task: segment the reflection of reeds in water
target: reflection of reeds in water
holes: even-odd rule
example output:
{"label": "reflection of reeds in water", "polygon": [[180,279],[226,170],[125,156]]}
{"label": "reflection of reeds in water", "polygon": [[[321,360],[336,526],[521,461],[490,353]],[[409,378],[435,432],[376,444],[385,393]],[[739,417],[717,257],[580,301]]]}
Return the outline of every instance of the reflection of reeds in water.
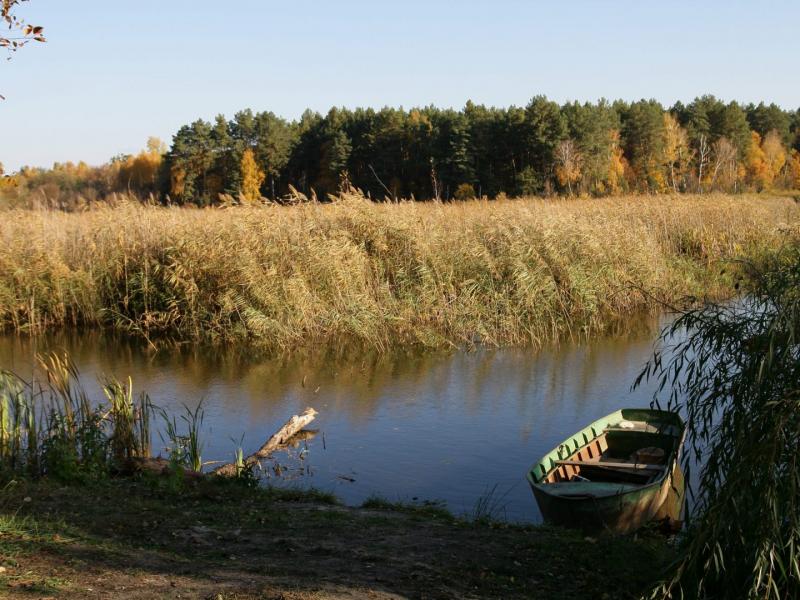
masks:
{"label": "reflection of reeds in water", "polygon": [[[469,353],[401,347],[385,353],[374,350],[355,351],[349,346],[306,348],[288,355],[270,357],[238,345],[186,345],[177,351],[149,352],[143,342],[117,333],[94,330],[78,333],[68,330],[42,336],[6,336],[0,339],[0,364],[13,364],[18,372],[28,372],[31,366],[25,359],[38,349],[67,348],[73,358],[87,369],[83,374],[128,373],[155,398],[209,398],[229,416],[245,409],[252,422],[276,422],[288,412],[324,402],[331,413],[363,426],[387,403],[387,399],[421,393],[428,397],[423,406],[439,406],[448,396],[456,396],[468,415],[489,407],[498,397],[517,397],[519,419],[532,420],[536,405],[554,411],[566,401],[577,405],[591,401],[599,390],[595,384],[628,373],[632,382],[639,364],[649,356],[658,321],[642,314],[627,320],[629,328],[607,336],[595,335],[585,347],[570,341],[535,351],[528,349],[479,349]],[[212,442],[204,450],[212,458],[230,458],[236,445]],[[184,411],[178,400],[163,406],[176,415]],[[231,431],[238,435],[247,425],[233,423]],[[224,416],[213,424],[235,422],[235,417]]]}
{"label": "reflection of reeds in water", "polygon": [[345,338],[382,350],[400,343],[430,346],[539,344],[565,333],[575,335],[602,329],[617,316],[653,305],[640,288],[669,300],[685,294],[718,295],[728,291],[729,278],[720,274],[718,259],[756,253],[781,241],[780,223],[795,223],[799,212],[792,200],[746,196],[633,197],[585,201],[527,200],[487,202],[374,204],[355,194],[346,194],[332,204],[216,210],[166,209],[132,204],[74,214],[28,211],[6,211],[0,224],[0,326],[22,330],[77,324],[107,324],[153,339],[166,334],[176,339],[245,340],[281,351],[312,340]]}
{"label": "reflection of reeds in water", "polygon": [[[151,452],[151,417],[156,408],[144,392],[135,399],[131,378],[124,384],[113,378],[106,379],[104,389],[108,405],[92,403],[81,385],[78,371],[68,355],[53,353],[38,359],[43,378],[26,381],[11,372],[0,371],[0,476],[36,476],[46,475],[65,480],[79,479],[105,476],[114,468],[124,467],[130,460],[149,457]],[[193,410],[187,409],[181,419],[187,430],[185,434],[178,431],[177,422],[163,413],[171,439],[180,445],[179,464],[197,471],[202,469],[200,433],[203,417],[202,405]]]}

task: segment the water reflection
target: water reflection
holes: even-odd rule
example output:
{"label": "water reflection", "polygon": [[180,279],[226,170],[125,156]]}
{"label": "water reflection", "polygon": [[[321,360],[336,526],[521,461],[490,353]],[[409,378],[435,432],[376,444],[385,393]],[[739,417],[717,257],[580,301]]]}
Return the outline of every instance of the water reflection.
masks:
{"label": "water reflection", "polygon": [[355,352],[348,356],[345,348],[313,352],[282,359],[258,357],[239,351],[189,347],[154,353],[135,340],[97,332],[49,335],[34,339],[11,336],[0,337],[0,366],[26,376],[33,370],[35,352],[68,350],[83,374],[85,387],[93,397],[102,397],[98,379],[104,374],[133,378],[136,390],[146,390],[157,404],[171,411],[203,399],[206,407],[204,459],[228,460],[241,437],[245,453],[254,449],[288,417],[311,405],[321,413],[314,425],[321,432],[292,453],[305,474],[301,482],[337,492],[346,502],[357,503],[374,492],[390,499],[443,499],[455,512],[468,512],[485,491],[496,485],[510,519],[536,521],[540,517],[523,477],[530,464],[568,435],[593,420],[623,406],[646,406],[652,390],[630,391],[629,387],[650,354],[659,323],[650,317],[630,321],[628,329],[584,343],[568,342],[543,350],[516,349],[447,353],[400,353],[389,355]]}

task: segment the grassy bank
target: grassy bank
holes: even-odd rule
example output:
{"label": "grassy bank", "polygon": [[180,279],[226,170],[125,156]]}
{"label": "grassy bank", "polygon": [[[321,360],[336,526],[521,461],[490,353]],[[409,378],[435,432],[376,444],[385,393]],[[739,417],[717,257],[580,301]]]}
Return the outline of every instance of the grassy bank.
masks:
{"label": "grassy bank", "polygon": [[203,481],[174,495],[147,481],[117,480],[87,488],[54,486],[45,481],[7,486],[0,500],[0,595],[22,598],[201,598],[274,600],[428,598],[633,598],[654,583],[673,553],[663,538],[651,533],[627,538],[601,535],[587,540],[581,533],[542,527],[479,523],[456,519],[442,512],[420,511],[402,507],[346,508],[314,494],[236,487],[220,482]]}
{"label": "grassy bank", "polygon": [[687,294],[721,296],[733,290],[719,260],[758,254],[781,243],[787,228],[796,228],[800,211],[793,199],[756,196],[639,197],[593,200],[467,202],[448,205],[408,203],[378,206],[352,194],[331,205],[194,210],[145,207],[133,203],[81,213],[10,211],[3,213],[0,230],[0,327],[25,331],[72,325],[110,325],[155,339],[162,333],[181,340],[248,341],[279,350],[322,339],[346,337],[380,349],[394,343],[418,343],[429,346],[481,343],[501,345],[539,343],[560,335],[601,329],[613,318],[654,305],[639,288],[668,301]]}

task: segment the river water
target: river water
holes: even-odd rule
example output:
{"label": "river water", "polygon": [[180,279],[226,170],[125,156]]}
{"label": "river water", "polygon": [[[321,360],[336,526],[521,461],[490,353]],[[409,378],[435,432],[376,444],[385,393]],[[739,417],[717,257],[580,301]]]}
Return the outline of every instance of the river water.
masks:
{"label": "river water", "polygon": [[[394,501],[441,500],[456,514],[471,514],[480,498],[489,498],[494,516],[517,521],[539,522],[541,518],[524,476],[531,464],[574,431],[621,407],[648,406],[653,389],[648,385],[631,392],[631,384],[650,355],[662,320],[644,317],[631,320],[622,331],[583,342],[567,341],[536,351],[529,349],[481,349],[473,351],[378,354],[360,352],[305,352],[288,359],[266,358],[244,351],[186,347],[155,352],[140,342],[98,332],[48,335],[37,337],[0,336],[0,367],[30,379],[35,353],[67,350],[80,370],[83,385],[93,398],[103,398],[99,381],[104,374],[133,379],[135,390],[146,390],[156,404],[171,412],[204,401],[203,460],[229,460],[240,443],[246,454],[258,448],[288,417],[311,405],[320,413],[312,426],[319,434],[265,465],[269,482],[280,485],[311,486],[336,493],[347,504],[357,504],[373,494]],[[165,446],[155,434],[154,449]]]}

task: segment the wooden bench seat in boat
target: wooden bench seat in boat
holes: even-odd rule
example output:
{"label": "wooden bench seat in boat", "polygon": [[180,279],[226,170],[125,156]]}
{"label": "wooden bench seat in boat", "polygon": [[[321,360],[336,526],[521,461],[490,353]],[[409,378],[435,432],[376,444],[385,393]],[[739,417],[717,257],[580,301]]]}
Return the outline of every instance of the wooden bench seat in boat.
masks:
{"label": "wooden bench seat in boat", "polygon": [[603,497],[616,496],[633,491],[641,487],[640,485],[622,482],[562,482],[548,485],[548,492],[560,497],[569,498]]}
{"label": "wooden bench seat in boat", "polygon": [[559,465],[577,466],[584,467],[597,467],[613,469],[644,471],[664,471],[665,465],[648,464],[628,462],[619,462],[600,460],[602,461],[561,460],[558,460],[554,462]]}
{"label": "wooden bench seat in boat", "polygon": [[634,423],[627,426],[623,426],[619,424],[610,425],[602,430],[601,433],[604,434],[611,432],[630,432],[653,433],[671,435],[676,434],[680,429],[674,426],[654,425],[643,423]]}

